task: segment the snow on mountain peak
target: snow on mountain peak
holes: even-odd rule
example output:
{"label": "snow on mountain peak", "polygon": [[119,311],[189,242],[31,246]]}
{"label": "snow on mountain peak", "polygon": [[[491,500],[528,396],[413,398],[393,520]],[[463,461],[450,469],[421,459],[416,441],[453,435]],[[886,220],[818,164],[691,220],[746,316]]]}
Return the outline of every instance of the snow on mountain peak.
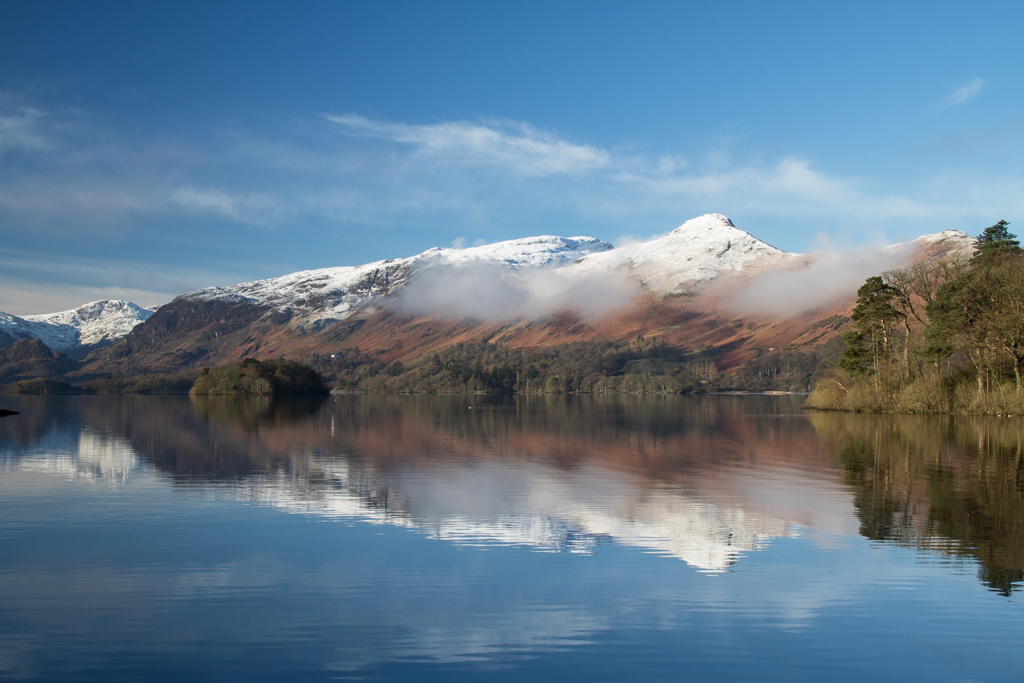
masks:
{"label": "snow on mountain peak", "polygon": [[[509,307],[496,305],[494,300],[522,300],[514,316],[545,311],[563,298],[593,308],[596,290],[617,294],[610,298],[620,301],[639,282],[657,291],[682,291],[713,280],[726,271],[756,272],[772,266],[792,264],[799,255],[785,253],[736,228],[730,219],[720,214],[707,214],[687,221],[667,235],[645,242],[616,248],[594,237],[561,237],[546,235],[516,239],[467,248],[433,248],[411,257],[382,260],[361,266],[324,268],[226,287],[207,288],[183,295],[185,299],[248,302],[284,313],[298,325],[319,329],[401,290],[408,292],[403,310],[439,314],[480,316],[483,308],[498,316]],[[441,272],[445,268],[455,269],[450,275]],[[537,278],[542,268],[548,276]],[[610,272],[623,276],[608,279]],[[482,305],[466,307],[475,301]],[[512,281],[505,276],[517,274]]]}
{"label": "snow on mountain peak", "polygon": [[785,252],[769,245],[739,229],[724,215],[711,213],[689,220],[668,234],[648,241],[624,246],[611,251],[587,256],[572,267],[584,270],[612,270],[626,268],[640,278],[648,287],[663,291],[676,291],[716,279],[722,273],[728,271],[757,271],[772,266],[779,266],[791,264],[799,255]]}
{"label": "snow on mountain peak", "polygon": [[710,213],[688,220],[672,232],[681,232],[692,231],[700,229],[735,228],[735,226],[729,218],[721,214],[715,213]]}
{"label": "snow on mountain peak", "polygon": [[102,300],[89,303],[74,309],[55,313],[30,315],[19,317],[0,313],[0,331],[12,341],[22,338],[40,338],[51,350],[63,352],[73,356],[83,355],[90,348],[109,343],[126,335],[137,325],[152,316],[153,312],[123,300]]}
{"label": "snow on mountain peak", "polygon": [[565,266],[588,254],[613,249],[612,245],[592,237],[576,237],[568,238],[545,235],[511,240],[467,248],[432,248],[413,257],[388,259],[354,267],[334,267],[307,271],[226,287],[205,288],[182,296],[196,300],[212,299],[247,301],[290,313],[300,324],[307,323],[317,327],[345,318],[357,309],[376,302],[407,283],[411,275],[429,268],[448,267],[460,270],[473,267],[484,266],[511,273],[522,269]]}

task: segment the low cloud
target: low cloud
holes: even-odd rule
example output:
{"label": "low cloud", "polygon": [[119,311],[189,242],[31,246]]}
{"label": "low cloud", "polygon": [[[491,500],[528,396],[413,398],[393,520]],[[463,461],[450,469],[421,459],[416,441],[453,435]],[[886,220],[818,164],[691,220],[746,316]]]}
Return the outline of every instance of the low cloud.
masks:
{"label": "low cloud", "polygon": [[954,106],[966,103],[975,98],[983,86],[984,82],[981,78],[975,77],[970,81],[962,85],[949,94],[943,103],[948,107]]}
{"label": "low cloud", "polygon": [[790,316],[839,304],[850,299],[852,292],[856,292],[868,277],[875,276],[898,265],[906,255],[893,250],[880,247],[867,247],[851,250],[824,250],[805,255],[802,265],[786,270],[770,270],[753,276],[723,297],[723,305],[736,312],[749,315]]}
{"label": "low cloud", "polygon": [[533,319],[561,311],[570,310],[586,317],[595,316],[629,308],[640,293],[639,283],[623,275],[614,273],[596,274],[575,273],[568,269],[536,268],[513,271],[493,265],[481,263],[467,266],[440,265],[424,269],[415,274],[393,305],[398,310],[406,314],[433,315],[460,319],[470,317],[485,320],[503,320],[517,318]]}

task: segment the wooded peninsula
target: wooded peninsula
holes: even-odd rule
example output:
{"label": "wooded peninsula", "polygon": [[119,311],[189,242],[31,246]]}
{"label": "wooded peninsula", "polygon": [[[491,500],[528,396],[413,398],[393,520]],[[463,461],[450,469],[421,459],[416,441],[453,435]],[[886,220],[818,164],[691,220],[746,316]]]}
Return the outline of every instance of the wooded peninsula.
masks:
{"label": "wooded peninsula", "polygon": [[973,256],[955,255],[870,277],[860,289],[852,317],[857,328],[843,336],[846,347],[838,363],[819,380],[805,407],[816,409],[877,412],[1024,415],[1024,252],[1005,221],[1000,221],[977,236]]}

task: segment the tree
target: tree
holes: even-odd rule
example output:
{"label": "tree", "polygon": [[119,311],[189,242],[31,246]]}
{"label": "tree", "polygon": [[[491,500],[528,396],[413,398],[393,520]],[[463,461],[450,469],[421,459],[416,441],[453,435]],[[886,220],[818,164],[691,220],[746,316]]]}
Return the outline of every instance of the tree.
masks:
{"label": "tree", "polygon": [[1024,388],[1024,252],[1007,250],[999,258],[991,254],[975,259],[974,267],[942,286],[927,310],[931,320],[927,333],[934,349],[949,352],[956,348],[964,348],[978,371],[978,385],[979,395],[984,392],[985,380],[997,358],[1001,356],[1012,363],[1018,393]]}
{"label": "tree", "polygon": [[[891,302],[903,325],[906,337],[904,346],[903,363],[905,375],[910,375],[910,348],[913,332],[911,328],[912,318],[919,324],[921,329],[927,329],[930,323],[927,308],[943,285],[967,270],[970,261],[964,254],[954,253],[937,259],[916,263],[906,268],[896,268],[882,274],[883,282],[895,291]],[[927,337],[923,355],[933,357],[937,369],[941,358],[948,355],[948,346],[932,344],[932,339]]]}
{"label": "tree", "polygon": [[1022,375],[1024,375],[1024,259],[1018,258],[1004,258],[990,268],[980,284],[984,288],[989,306],[984,316],[983,325],[987,341],[990,346],[1000,349],[1012,363],[1018,393],[1022,392]]}
{"label": "tree", "polygon": [[871,373],[876,375],[876,389],[878,385],[877,375],[880,357],[884,358],[889,356],[892,324],[900,317],[892,303],[897,294],[896,290],[885,283],[881,276],[874,276],[867,279],[859,289],[857,303],[850,318],[857,324],[857,332],[843,336],[847,346],[841,365],[855,374],[866,370],[863,365],[869,353],[871,360]]}
{"label": "tree", "polygon": [[1019,242],[1013,234],[1008,231],[1008,221],[1000,220],[996,224],[985,229],[982,234],[977,237],[975,241],[974,259],[978,261],[986,259],[997,253],[1006,251],[1021,252]]}

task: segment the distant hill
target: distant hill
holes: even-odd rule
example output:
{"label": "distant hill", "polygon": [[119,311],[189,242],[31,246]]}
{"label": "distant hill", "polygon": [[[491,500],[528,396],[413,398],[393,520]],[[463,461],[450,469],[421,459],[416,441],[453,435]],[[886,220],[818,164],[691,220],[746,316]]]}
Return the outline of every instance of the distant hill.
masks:
{"label": "distant hill", "polygon": [[79,368],[79,364],[62,352],[55,353],[38,339],[19,339],[9,346],[0,349],[0,384],[37,378],[57,378],[73,372]]}

